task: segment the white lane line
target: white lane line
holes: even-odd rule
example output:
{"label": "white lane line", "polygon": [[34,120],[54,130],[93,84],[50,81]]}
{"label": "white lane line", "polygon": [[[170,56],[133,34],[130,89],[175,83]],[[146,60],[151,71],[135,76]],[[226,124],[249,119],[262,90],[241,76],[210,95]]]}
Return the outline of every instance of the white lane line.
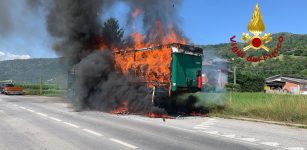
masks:
{"label": "white lane line", "polygon": [[59,119],[54,117],[49,117],[50,119],[60,122],[63,121]]}
{"label": "white lane line", "polygon": [[226,135],[222,135],[220,136],[231,138],[235,138],[237,136],[234,134],[224,134]]}
{"label": "white lane line", "polygon": [[279,143],[275,142],[261,142],[260,144],[271,146],[276,147],[280,145]]}
{"label": "white lane line", "polygon": [[290,148],[285,148],[288,150],[306,150],[302,147],[288,147]]}
{"label": "white lane line", "polygon": [[42,113],[37,112],[36,114],[40,115],[44,117],[47,117],[47,115]]}
{"label": "white lane line", "polygon": [[125,146],[133,149],[136,149],[139,148],[131,144],[121,141],[117,139],[111,138],[108,139],[110,140],[117,143]]}
{"label": "white lane line", "polygon": [[250,142],[254,142],[259,141],[257,139],[253,138],[239,138],[237,139]]}
{"label": "white lane line", "polygon": [[93,134],[99,136],[103,136],[103,135],[97,132],[87,129],[83,129],[83,131]]}
{"label": "white lane line", "polygon": [[70,123],[66,122],[62,122],[65,124],[75,128],[80,128],[80,126]]}
{"label": "white lane line", "polygon": [[26,110],[32,112],[36,112],[34,110],[30,109],[26,109]]}
{"label": "white lane line", "polygon": [[193,128],[196,129],[202,129],[205,130],[209,128],[207,127],[201,127],[197,126]]}
{"label": "white lane line", "polygon": [[219,135],[219,132],[217,131],[201,131],[209,134],[218,135]]}
{"label": "white lane line", "polygon": [[216,124],[216,123],[209,122],[207,123],[203,123],[197,126],[210,126]]}
{"label": "white lane line", "polygon": [[210,127],[210,125],[203,125],[199,124],[201,125],[197,125],[194,127]]}
{"label": "white lane line", "polygon": [[19,106],[19,108],[23,109],[27,109],[25,107]]}
{"label": "white lane line", "polygon": [[192,133],[196,132],[196,131],[188,129],[177,127],[169,125],[165,125],[165,126],[176,129],[181,130],[187,131],[190,132],[194,132]]}

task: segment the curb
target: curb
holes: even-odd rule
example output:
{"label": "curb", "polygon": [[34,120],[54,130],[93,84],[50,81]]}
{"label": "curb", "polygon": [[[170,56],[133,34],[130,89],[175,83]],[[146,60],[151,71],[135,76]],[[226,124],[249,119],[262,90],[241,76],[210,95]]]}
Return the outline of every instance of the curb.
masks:
{"label": "curb", "polygon": [[293,127],[302,128],[307,128],[307,125],[303,124],[296,124],[284,122],[270,121],[263,120],[257,119],[248,118],[240,117],[233,117],[229,116],[231,117],[223,117],[226,118],[240,120],[246,121],[250,121],[259,122],[271,124],[280,125]]}

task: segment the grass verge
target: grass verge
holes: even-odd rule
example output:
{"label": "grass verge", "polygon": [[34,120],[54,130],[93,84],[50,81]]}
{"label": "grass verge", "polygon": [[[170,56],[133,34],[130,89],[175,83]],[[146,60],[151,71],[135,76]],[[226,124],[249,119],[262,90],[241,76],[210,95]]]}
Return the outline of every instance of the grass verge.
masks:
{"label": "grass verge", "polygon": [[307,125],[307,95],[299,95],[277,94],[255,93],[228,93],[229,97],[225,104],[224,109],[214,109],[214,107],[211,107],[210,112],[212,115],[221,116],[226,116],[245,117],[259,119],[274,121],[278,121],[290,123],[294,123],[303,124]]}
{"label": "grass verge", "polygon": [[43,84],[41,88],[39,84],[18,84],[16,85],[21,86],[25,89],[22,91],[24,91],[26,95],[35,95],[52,96],[65,96],[66,94],[66,90],[64,90],[58,87],[57,85],[53,84]]}

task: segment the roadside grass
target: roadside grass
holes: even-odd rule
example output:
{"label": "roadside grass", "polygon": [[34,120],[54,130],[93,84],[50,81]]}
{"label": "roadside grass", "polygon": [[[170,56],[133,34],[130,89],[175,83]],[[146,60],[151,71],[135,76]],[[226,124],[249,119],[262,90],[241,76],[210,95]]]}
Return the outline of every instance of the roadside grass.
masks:
{"label": "roadside grass", "polygon": [[215,109],[215,107],[211,107],[210,112],[213,115],[221,116],[244,117],[274,121],[279,121],[283,122],[304,124],[307,125],[307,95],[300,95],[278,94],[254,93],[228,93],[229,96],[228,99],[225,103],[224,109]]}
{"label": "roadside grass", "polygon": [[52,96],[62,96],[66,95],[66,90],[64,90],[60,88],[57,85],[53,84],[42,84],[41,92],[40,89],[40,85],[38,84],[28,83],[24,84],[24,83],[22,84],[17,84],[17,86],[22,86],[26,95],[35,95]]}

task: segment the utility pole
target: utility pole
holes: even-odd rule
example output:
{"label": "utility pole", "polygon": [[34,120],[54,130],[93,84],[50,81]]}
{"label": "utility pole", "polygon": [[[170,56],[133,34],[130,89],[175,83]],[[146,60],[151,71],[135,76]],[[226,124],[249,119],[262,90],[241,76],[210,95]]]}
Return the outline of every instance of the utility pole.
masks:
{"label": "utility pole", "polygon": [[234,66],[233,70],[234,68],[234,81],[233,82],[235,86],[236,84],[236,68],[238,67]]}
{"label": "utility pole", "polygon": [[40,72],[40,91],[39,92],[41,96],[42,94],[42,76]]}
{"label": "utility pole", "polygon": [[[40,68],[40,82],[39,80],[40,84],[39,82],[40,89],[39,92],[41,96],[42,94],[42,68]],[[42,64],[41,61],[40,59],[40,64]]]}

